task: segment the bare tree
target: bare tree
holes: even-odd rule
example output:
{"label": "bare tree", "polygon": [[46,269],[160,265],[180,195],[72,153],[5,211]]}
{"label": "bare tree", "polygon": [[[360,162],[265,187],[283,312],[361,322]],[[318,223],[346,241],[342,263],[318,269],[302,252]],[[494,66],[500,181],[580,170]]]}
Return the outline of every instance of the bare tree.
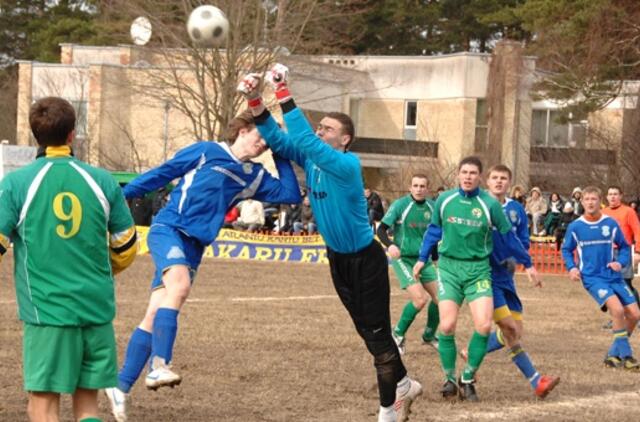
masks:
{"label": "bare tree", "polygon": [[336,35],[329,35],[323,24],[328,24],[332,28],[344,18],[345,11],[356,13],[365,10],[367,1],[363,0],[348,0],[340,3],[312,0],[230,0],[217,2],[217,6],[225,12],[229,21],[229,30],[225,45],[218,49],[200,48],[190,42],[185,27],[186,20],[196,2],[184,0],[178,3],[166,0],[119,1],[132,16],[145,15],[151,20],[155,35],[152,43],[144,51],[151,67],[144,81],[138,83],[134,89],[159,102],[169,102],[172,108],[187,117],[194,137],[198,139],[215,139],[220,137],[222,130],[237,113],[243,103],[235,89],[240,78],[249,71],[263,72],[270,67],[278,56],[296,52],[319,51],[318,44],[336,44]]}

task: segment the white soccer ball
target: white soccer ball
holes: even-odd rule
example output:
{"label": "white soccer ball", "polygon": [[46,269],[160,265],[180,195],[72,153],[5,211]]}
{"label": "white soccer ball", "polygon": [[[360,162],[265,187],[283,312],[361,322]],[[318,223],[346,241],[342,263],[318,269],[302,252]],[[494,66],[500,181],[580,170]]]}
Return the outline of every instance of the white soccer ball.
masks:
{"label": "white soccer ball", "polygon": [[202,5],[193,10],[190,15],[187,24],[188,33],[192,41],[199,46],[210,47],[216,47],[222,45],[226,38],[229,28],[229,22],[224,13],[217,7],[210,5]]}

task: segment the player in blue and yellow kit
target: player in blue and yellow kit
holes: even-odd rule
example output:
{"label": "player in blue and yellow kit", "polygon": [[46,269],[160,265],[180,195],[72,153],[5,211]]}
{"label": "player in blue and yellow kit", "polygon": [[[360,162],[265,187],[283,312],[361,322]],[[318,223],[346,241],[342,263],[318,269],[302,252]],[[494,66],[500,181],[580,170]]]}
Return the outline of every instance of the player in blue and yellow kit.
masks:
{"label": "player in blue and yellow kit", "polygon": [[369,223],[363,186],[360,161],[356,155],[347,150],[354,138],[353,121],[344,113],[330,113],[320,121],[315,133],[290,96],[286,81],[289,70],[278,64],[268,74],[268,80],[274,84],[276,96],[280,102],[288,132],[283,132],[262,103],[258,89],[260,78],[257,74],[247,75],[237,88],[246,95],[261,134],[275,152],[293,160],[305,170],[307,187],[319,231],[327,245],[327,253],[334,287],[352,319],[373,358],[377,373],[380,401],[379,422],[403,421],[407,419],[411,402],[422,393],[421,385],[408,377],[395,343],[391,335],[389,307],[389,283],[387,259],[383,249],[374,239]]}
{"label": "player in blue and yellow kit", "polygon": [[[634,359],[628,336],[633,332],[640,317],[640,311],[633,292],[623,279],[621,270],[630,263],[630,249],[618,224],[613,218],[603,215],[600,206],[602,196],[599,189],[591,186],[583,189],[581,202],[585,210],[584,215],[570,224],[567,229],[562,249],[562,254],[571,279],[575,281],[580,281],[599,306],[606,306],[611,316],[614,341],[609,349],[604,362],[606,366],[636,372],[640,371],[640,364]],[[574,253],[577,249],[578,261],[574,260]],[[617,259],[615,253],[617,247]]]}
{"label": "player in blue and yellow kit", "polygon": [[29,392],[28,413],[31,421],[59,421],[60,393],[72,394],[74,419],[83,422],[99,422],[97,391],[117,384],[117,349],[112,321],[115,315],[114,274],[133,263],[137,250],[135,226],[119,186],[107,171],[89,165],[73,157],[71,147],[76,119],[74,109],[68,101],[54,97],[47,97],[34,102],[29,113],[29,123],[40,150],[34,162],[6,175],[0,185],[0,254],[4,255],[12,241],[14,252],[14,273],[19,317],[23,324],[24,389]]}
{"label": "player in blue and yellow kit", "polygon": [[248,198],[274,203],[297,203],[301,201],[300,191],[293,168],[288,160],[273,156],[280,179],[273,178],[262,165],[249,161],[268,149],[256,128],[251,112],[247,111],[230,121],[227,138],[232,143],[200,141],[177,152],[174,158],[136,178],[123,189],[126,198],[140,197],[165,185],[173,179],[181,178],[165,207],[154,217],[147,241],[156,269],[150,300],[145,316],[130,338],[123,367],[119,374],[119,388],[106,390],[114,415],[119,421],[126,419],[124,393],[128,393],[149,359],[152,368],[145,379],[146,387],[152,389],[180,384],[182,378],[169,368],[177,330],[178,314],[188,296],[205,248],[214,241],[224,221],[225,214],[242,200]]}
{"label": "player in blue and yellow kit", "polygon": [[506,197],[509,190],[512,177],[511,169],[504,165],[495,165],[488,171],[487,182],[489,193],[500,202],[507,218],[511,223],[514,236],[503,235],[496,230],[493,231],[493,251],[490,257],[492,286],[494,306],[494,320],[499,328],[490,334],[487,352],[492,352],[508,346],[511,359],[529,382],[537,397],[544,398],[558,384],[560,379],[554,376],[540,375],[520,343],[523,330],[522,313],[523,307],[517,293],[514,279],[515,263],[524,265],[526,273],[538,288],[542,286],[530,256],[527,252],[529,248],[529,239],[528,222],[525,210],[521,204]]}

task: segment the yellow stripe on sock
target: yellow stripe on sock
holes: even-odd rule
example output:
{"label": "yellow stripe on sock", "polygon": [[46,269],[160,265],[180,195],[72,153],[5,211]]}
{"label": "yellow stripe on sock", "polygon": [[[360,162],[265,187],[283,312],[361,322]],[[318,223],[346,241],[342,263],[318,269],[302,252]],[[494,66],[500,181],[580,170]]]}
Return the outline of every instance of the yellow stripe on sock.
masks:
{"label": "yellow stripe on sock", "polygon": [[513,316],[507,305],[504,305],[494,310],[493,318],[495,322],[498,322],[505,318]]}

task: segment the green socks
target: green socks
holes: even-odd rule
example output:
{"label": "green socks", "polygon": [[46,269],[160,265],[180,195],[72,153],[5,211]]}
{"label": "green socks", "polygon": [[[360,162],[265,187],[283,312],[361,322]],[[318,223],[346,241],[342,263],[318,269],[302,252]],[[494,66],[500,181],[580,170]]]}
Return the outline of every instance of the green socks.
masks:
{"label": "green socks", "polygon": [[427,342],[432,341],[435,337],[436,332],[439,324],[439,314],[438,305],[431,301],[428,306],[427,313],[427,320],[426,324],[425,329],[422,336],[423,340]]}
{"label": "green socks", "polygon": [[472,381],[477,370],[482,362],[487,351],[487,345],[489,337],[488,335],[482,335],[475,331],[474,332],[468,346],[468,361],[463,371],[462,376],[462,381]]}
{"label": "green socks", "polygon": [[419,311],[415,307],[410,300],[404,307],[400,318],[396,325],[394,330],[396,335],[404,337],[406,332],[414,320]]}
{"label": "green socks", "polygon": [[456,366],[457,352],[455,339],[455,335],[446,335],[442,333],[438,334],[439,345],[439,351],[441,363],[446,376],[451,382],[456,382]]}

